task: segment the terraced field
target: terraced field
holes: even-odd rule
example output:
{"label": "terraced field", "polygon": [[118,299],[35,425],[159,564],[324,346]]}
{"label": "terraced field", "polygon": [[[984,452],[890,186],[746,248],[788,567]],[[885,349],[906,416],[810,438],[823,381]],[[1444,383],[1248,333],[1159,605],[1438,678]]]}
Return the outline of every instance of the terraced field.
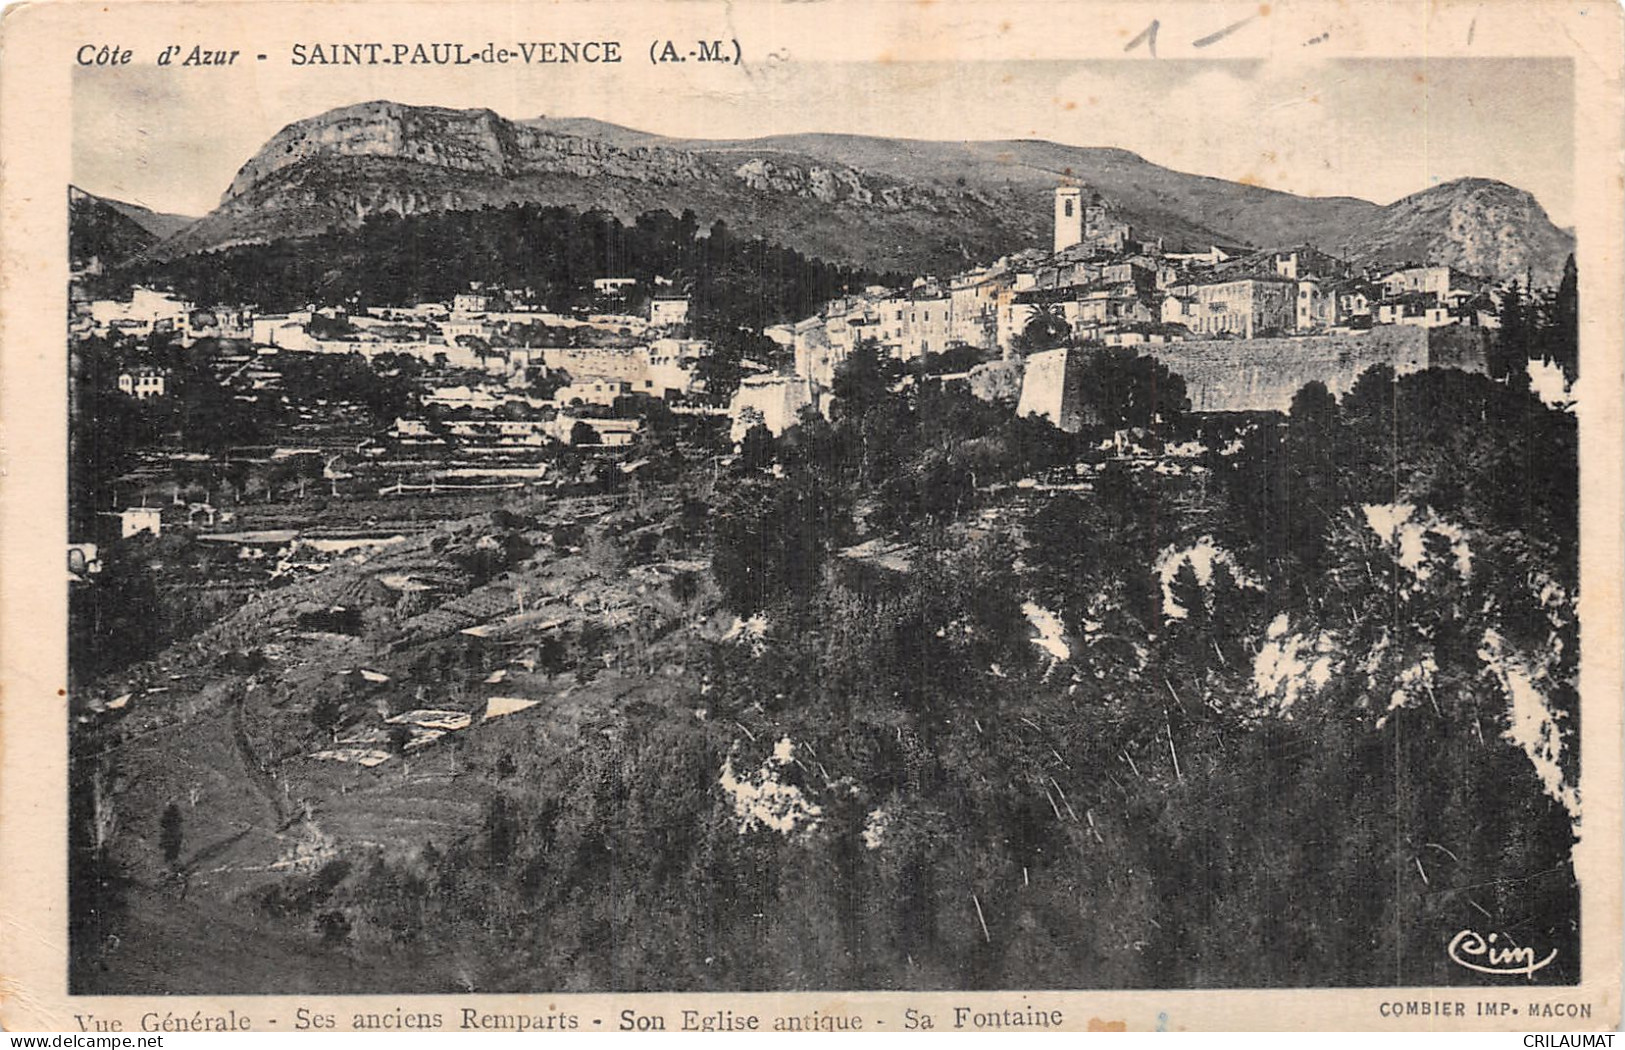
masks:
{"label": "terraced field", "polygon": [[[106,993],[205,986],[214,991],[209,963],[224,928],[267,962],[232,972],[244,989],[302,991],[338,978],[346,988],[386,987],[388,978],[340,952],[320,952],[319,901],[380,858],[406,859],[455,846],[477,828],[506,755],[562,753],[585,735],[614,737],[621,720],[663,712],[688,717],[700,679],[683,661],[711,609],[677,602],[660,585],[675,571],[667,563],[605,564],[553,540],[660,527],[672,507],[657,498],[634,508],[622,499],[541,500],[422,527],[401,542],[250,593],[237,611],[155,658],[80,691],[79,753],[106,771],[107,802],[118,815],[112,855],[128,881],[117,939],[101,947],[95,967],[78,975]],[[159,819],[171,804],[181,812],[182,847],[174,864],[160,850]],[[428,964],[425,982],[456,988],[459,979]],[[425,708],[444,712],[428,731],[408,725]],[[332,610],[357,606],[360,615],[343,631]],[[277,520],[273,509],[251,523],[262,528]],[[431,580],[433,584],[402,590],[400,580]],[[361,521],[366,508],[347,506],[348,516]]]}

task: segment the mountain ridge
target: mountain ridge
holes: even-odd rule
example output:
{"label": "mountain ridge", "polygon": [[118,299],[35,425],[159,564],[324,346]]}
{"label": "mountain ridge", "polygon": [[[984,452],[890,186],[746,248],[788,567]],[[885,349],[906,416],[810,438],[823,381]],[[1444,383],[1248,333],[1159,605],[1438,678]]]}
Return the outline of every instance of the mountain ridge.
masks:
{"label": "mountain ridge", "polygon": [[1060,182],[1077,182],[1093,190],[1143,237],[1162,237],[1170,248],[1194,248],[1217,242],[1265,248],[1310,242],[1357,264],[1442,263],[1495,279],[1555,280],[1573,244],[1526,191],[1485,178],[1454,179],[1385,205],[1350,197],[1311,197],[1164,168],[1121,148],[1069,146],[1039,139],[950,142],[818,132],[723,140],[676,139],[589,118],[541,116],[514,122],[488,109],[421,107],[380,100],[331,110],[287,125],[239,169],[214,211],[148,249],[159,260],[251,241],[308,235],[332,225],[355,225],[371,214],[473,208],[519,202],[602,207],[629,221],[644,210],[694,211],[704,223],[715,221],[834,261],[906,273],[945,273],[1049,242],[1050,194]]}
{"label": "mountain ridge", "polygon": [[197,221],[195,217],[158,212],[143,206],[92,193],[70,183],[69,190],[70,217],[75,235],[70,246],[70,260],[74,266],[85,265],[93,259],[115,264],[140,254]]}

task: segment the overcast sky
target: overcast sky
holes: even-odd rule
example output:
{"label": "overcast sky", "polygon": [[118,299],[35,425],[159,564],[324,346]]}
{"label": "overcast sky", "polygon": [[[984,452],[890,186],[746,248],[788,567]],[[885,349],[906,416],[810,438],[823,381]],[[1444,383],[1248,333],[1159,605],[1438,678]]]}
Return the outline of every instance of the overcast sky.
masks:
{"label": "overcast sky", "polygon": [[1348,195],[1383,203],[1463,175],[1498,179],[1533,192],[1558,226],[1570,225],[1573,205],[1574,89],[1568,60],[1496,58],[1443,60],[986,62],[966,64],[852,62],[745,67],[720,89],[716,77],[692,66],[684,77],[652,76],[645,66],[562,66],[510,75],[478,67],[433,71],[396,67],[327,68],[318,75],[272,63],[248,67],[229,96],[218,78],[184,76],[142,65],[82,72],[75,78],[74,179],[85,190],[162,210],[200,216],[213,208],[238,168],[284,125],[335,107],[380,98],[415,104],[489,108],[507,117],[584,116],[680,137],[727,138],[814,131],[952,140],[1040,138],[1076,145],[1124,147],[1167,167],[1313,196]]}

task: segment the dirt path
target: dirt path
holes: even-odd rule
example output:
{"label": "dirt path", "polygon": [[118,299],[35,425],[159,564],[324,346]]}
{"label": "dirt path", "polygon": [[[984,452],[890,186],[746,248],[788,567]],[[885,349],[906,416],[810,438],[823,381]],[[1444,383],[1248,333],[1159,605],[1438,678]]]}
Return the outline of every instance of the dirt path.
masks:
{"label": "dirt path", "polygon": [[246,692],[240,689],[235,691],[230,707],[231,733],[240,758],[252,784],[271,807],[275,814],[278,831],[285,829],[292,821],[290,814],[293,808],[284,797],[277,779],[268,769],[255,751],[248,737],[243,716]]}

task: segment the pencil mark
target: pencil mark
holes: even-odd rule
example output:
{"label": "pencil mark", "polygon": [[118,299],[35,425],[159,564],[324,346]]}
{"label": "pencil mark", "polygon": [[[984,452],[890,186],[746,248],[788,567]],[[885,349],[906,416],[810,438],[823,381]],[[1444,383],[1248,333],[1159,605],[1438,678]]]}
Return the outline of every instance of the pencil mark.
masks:
{"label": "pencil mark", "polygon": [[1257,16],[1249,16],[1193,42],[1193,46],[1199,48],[1205,48],[1219,41],[1244,27],[1252,21]]}
{"label": "pencil mark", "polygon": [[1143,43],[1147,45],[1151,57],[1156,59],[1156,39],[1160,24],[1159,20],[1153,19],[1148,26],[1132,39],[1124,48],[1125,53],[1132,51]]}

